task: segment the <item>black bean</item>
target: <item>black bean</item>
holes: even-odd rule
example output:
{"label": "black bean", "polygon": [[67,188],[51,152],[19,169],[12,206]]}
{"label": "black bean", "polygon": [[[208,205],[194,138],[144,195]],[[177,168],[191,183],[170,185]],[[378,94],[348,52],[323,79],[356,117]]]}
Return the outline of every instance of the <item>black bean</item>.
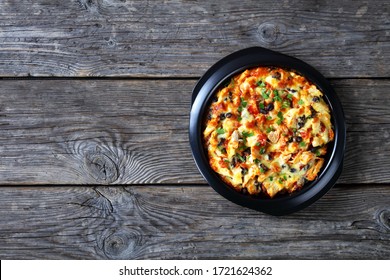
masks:
{"label": "black bean", "polygon": [[245,156],[247,156],[251,154],[251,148],[249,147],[245,149],[243,153],[244,153]]}
{"label": "black bean", "polygon": [[212,115],[210,114],[208,114],[207,119],[210,120],[212,119]]}
{"label": "black bean", "polygon": [[274,109],[274,105],[275,104],[272,103],[268,104],[265,108],[266,112],[267,110],[268,112],[273,110]]}
{"label": "black bean", "polygon": [[297,170],[295,168],[291,168],[290,171],[291,173],[295,173]]}
{"label": "black bean", "polygon": [[269,112],[264,109],[260,109],[260,113],[265,114],[266,114],[268,113]]}
{"label": "black bean", "polygon": [[298,136],[295,136],[293,137],[295,142],[301,142],[303,140],[302,137]]}
{"label": "black bean", "polygon": [[231,161],[231,166],[234,167],[235,167],[235,166],[237,162],[237,159],[234,155]]}
{"label": "black bean", "polygon": [[317,115],[317,111],[312,107],[310,107],[311,113],[311,118],[313,118]]}
{"label": "black bean", "polygon": [[225,142],[226,139],[224,138],[220,138],[220,140],[218,144],[218,146],[222,146]]}
{"label": "black bean", "polygon": [[233,97],[232,94],[233,96],[232,92],[229,92],[229,98],[231,102]]}
{"label": "black bean", "polygon": [[265,171],[269,170],[268,169],[268,167],[261,163],[260,165],[260,169],[261,168]]}
{"label": "black bean", "polygon": [[232,117],[232,113],[229,112],[224,115],[228,118],[231,118]]}
{"label": "black bean", "polygon": [[244,168],[243,167],[241,171],[242,175],[246,175],[248,173],[248,169]]}
{"label": "black bean", "polygon": [[300,128],[304,126],[306,119],[306,117],[304,116],[302,116],[298,118],[298,122],[297,124],[298,128]]}
{"label": "black bean", "polygon": [[254,187],[255,187],[257,191],[261,191],[261,183],[256,180],[254,182]]}
{"label": "black bean", "polygon": [[309,149],[312,153],[316,153],[319,148],[320,147],[312,147]]}
{"label": "black bean", "polygon": [[276,72],[272,75],[272,79],[273,78],[280,80],[281,76],[281,73],[280,72]]}
{"label": "black bean", "polygon": [[225,114],[223,113],[221,113],[219,117],[220,117],[220,120],[224,120],[225,118]]}
{"label": "black bean", "polygon": [[320,99],[318,96],[314,96],[316,97],[313,97],[312,101],[317,103],[318,101],[319,103]]}

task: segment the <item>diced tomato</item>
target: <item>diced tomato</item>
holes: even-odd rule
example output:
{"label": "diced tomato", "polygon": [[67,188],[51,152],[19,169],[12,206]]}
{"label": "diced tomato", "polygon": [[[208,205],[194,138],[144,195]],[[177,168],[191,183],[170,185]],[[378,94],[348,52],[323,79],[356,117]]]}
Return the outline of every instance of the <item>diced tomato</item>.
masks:
{"label": "diced tomato", "polygon": [[215,106],[214,106],[213,111],[216,115],[219,112],[227,110],[226,109],[226,104],[222,102],[220,103]]}
{"label": "diced tomato", "polygon": [[258,136],[258,141],[262,147],[263,146],[266,144],[267,140],[267,135],[263,133],[260,133]]}
{"label": "diced tomato", "polygon": [[285,80],[283,80],[279,82],[278,85],[279,88],[284,88],[288,85],[287,84]]}
{"label": "diced tomato", "polygon": [[259,112],[259,111],[256,105],[257,104],[251,104],[248,108],[249,113],[255,116],[260,113]]}
{"label": "diced tomato", "polygon": [[312,128],[309,128],[305,131],[303,131],[300,133],[301,137],[305,139],[310,138],[311,134],[311,132]]}
{"label": "diced tomato", "polygon": [[298,106],[299,99],[293,96],[292,99],[292,106],[295,108],[299,107]]}
{"label": "diced tomato", "polygon": [[223,159],[222,158],[219,162],[220,166],[224,168],[228,168],[228,164],[230,164]]}
{"label": "diced tomato", "polygon": [[256,117],[257,122],[261,124],[264,124],[266,120],[266,119],[265,115],[261,114],[258,114]]}
{"label": "diced tomato", "polygon": [[253,128],[257,125],[256,124],[255,120],[253,120],[251,121],[246,123],[246,127],[249,128]]}

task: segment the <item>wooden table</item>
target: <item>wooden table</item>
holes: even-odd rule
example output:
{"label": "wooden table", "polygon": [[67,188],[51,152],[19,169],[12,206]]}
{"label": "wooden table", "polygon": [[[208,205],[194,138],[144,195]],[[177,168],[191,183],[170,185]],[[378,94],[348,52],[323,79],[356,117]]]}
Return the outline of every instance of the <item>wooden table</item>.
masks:
{"label": "wooden table", "polygon": [[[218,258],[259,259],[390,259],[390,3],[384,0],[364,1],[245,1],[121,1],[107,0],[51,1],[0,0],[0,179],[0,258],[5,259],[210,259]],[[343,104],[348,128],[344,171],[336,186],[320,200],[305,210],[284,217],[274,217],[238,206],[224,199],[208,186],[198,171],[191,156],[188,138],[188,125],[191,91],[199,77],[214,63],[227,54],[251,46],[262,46],[302,59],[315,67],[330,80]]]}

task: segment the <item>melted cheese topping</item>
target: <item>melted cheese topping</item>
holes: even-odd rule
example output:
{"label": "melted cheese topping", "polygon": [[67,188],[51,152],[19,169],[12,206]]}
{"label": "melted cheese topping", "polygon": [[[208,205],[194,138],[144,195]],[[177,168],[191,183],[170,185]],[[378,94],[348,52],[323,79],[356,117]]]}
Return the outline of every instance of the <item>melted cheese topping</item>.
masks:
{"label": "melted cheese topping", "polygon": [[210,107],[203,133],[205,146],[208,152],[209,162],[214,171],[218,173],[223,180],[236,190],[253,195],[261,194],[272,198],[278,193],[291,193],[302,188],[306,181],[311,181],[315,180],[324,162],[323,156],[326,154],[327,144],[334,139],[329,108],[322,98],[323,94],[305,78],[293,72],[278,68],[260,67],[247,70],[240,74],[233,77],[228,85],[218,91]]}

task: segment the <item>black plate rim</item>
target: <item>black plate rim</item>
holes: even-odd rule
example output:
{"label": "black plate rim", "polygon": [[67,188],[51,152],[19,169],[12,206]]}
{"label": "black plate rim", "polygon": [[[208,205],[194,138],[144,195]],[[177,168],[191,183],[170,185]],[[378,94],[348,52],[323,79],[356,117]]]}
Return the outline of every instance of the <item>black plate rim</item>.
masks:
{"label": "black plate rim", "polygon": [[[193,89],[189,128],[189,137],[193,157],[200,172],[213,189],[227,199],[239,205],[274,215],[285,215],[303,209],[320,198],[335,184],[341,173],[345,149],[346,135],[346,129],[344,113],[340,102],[334,90],[328,81],[318,71],[308,64],[296,58],[260,47],[252,47],[232,53],[215,63],[200,79]],[[215,90],[228,79],[235,74],[245,69],[260,66],[274,66],[292,69],[303,75],[319,87],[324,94],[330,107],[335,128],[335,139],[330,158],[318,178],[302,190],[289,196],[271,199],[261,199],[241,194],[226,185],[210,167],[202,145],[201,134],[201,129],[203,118],[203,112]]]}

